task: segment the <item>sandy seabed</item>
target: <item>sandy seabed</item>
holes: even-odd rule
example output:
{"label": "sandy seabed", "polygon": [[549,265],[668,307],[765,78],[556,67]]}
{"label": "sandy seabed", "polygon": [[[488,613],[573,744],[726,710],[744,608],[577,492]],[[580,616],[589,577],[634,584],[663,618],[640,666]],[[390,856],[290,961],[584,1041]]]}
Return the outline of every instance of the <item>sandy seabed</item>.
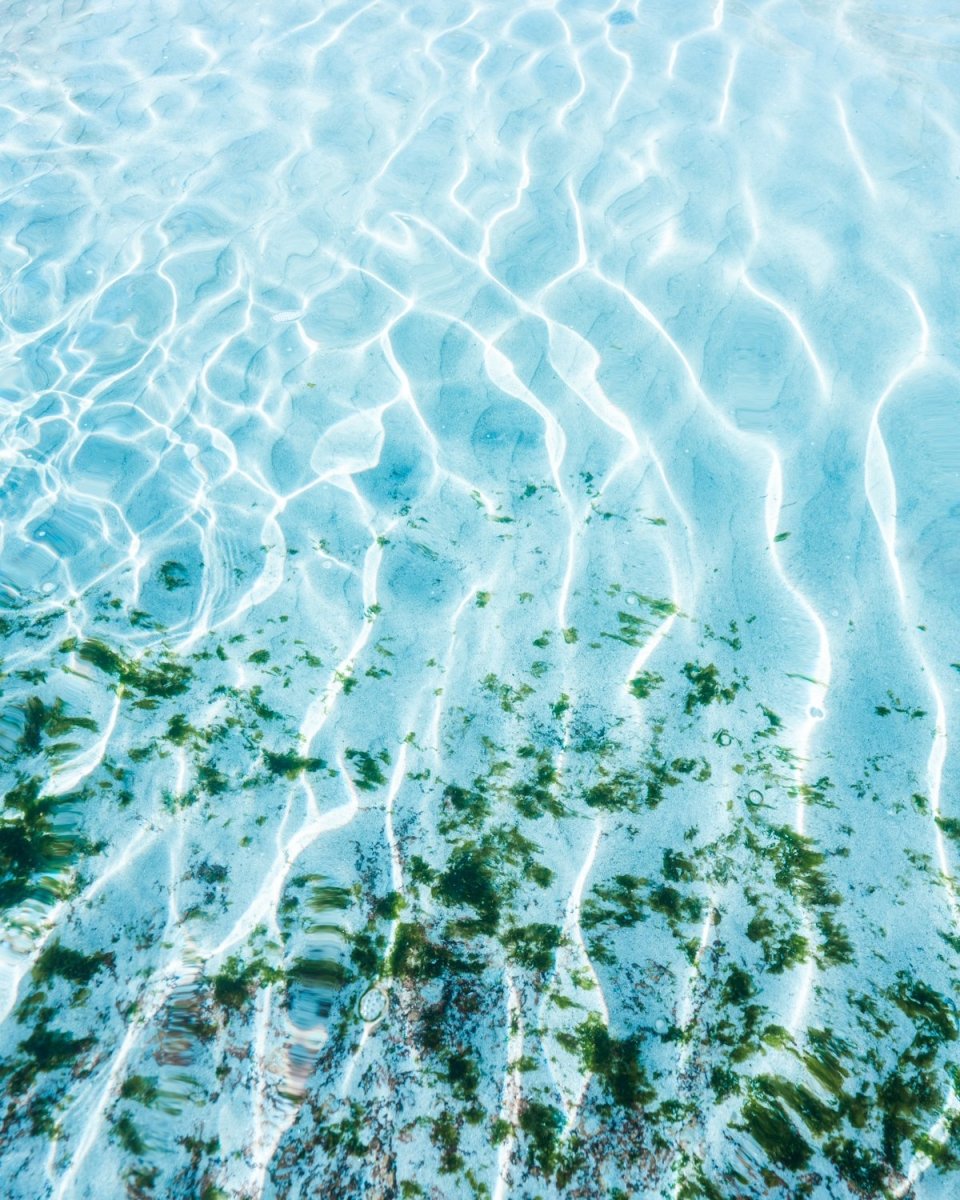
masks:
{"label": "sandy seabed", "polygon": [[478,3],[11,0],[0,15],[0,1187],[4,1200],[730,1200],[869,1197],[950,1200],[960,1189],[959,898],[960,529],[960,16],[935,0]]}

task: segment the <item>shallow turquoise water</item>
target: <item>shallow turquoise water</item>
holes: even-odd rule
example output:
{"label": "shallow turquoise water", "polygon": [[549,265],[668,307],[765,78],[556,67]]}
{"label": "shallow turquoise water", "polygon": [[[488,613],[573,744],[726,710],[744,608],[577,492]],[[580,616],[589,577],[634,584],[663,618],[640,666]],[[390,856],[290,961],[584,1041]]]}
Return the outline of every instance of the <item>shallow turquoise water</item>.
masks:
{"label": "shallow turquoise water", "polygon": [[960,410],[957,270],[960,265],[960,17],[953,3],[777,3],[233,3],[6,3],[0,16],[0,486],[3,704],[0,708],[0,1196],[38,1198],[548,1198],[954,1197],[960,1172],[957,716],[960,684]]}

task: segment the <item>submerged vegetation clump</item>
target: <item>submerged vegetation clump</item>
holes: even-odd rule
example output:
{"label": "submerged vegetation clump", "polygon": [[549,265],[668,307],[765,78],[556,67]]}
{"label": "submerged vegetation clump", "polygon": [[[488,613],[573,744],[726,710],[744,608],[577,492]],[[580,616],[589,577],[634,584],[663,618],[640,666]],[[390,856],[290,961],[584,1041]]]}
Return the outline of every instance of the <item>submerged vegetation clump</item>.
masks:
{"label": "submerged vegetation clump", "polygon": [[714,703],[729,704],[734,700],[741,686],[737,679],[727,685],[721,682],[717,667],[712,663],[705,666],[695,662],[687,662],[683,668],[683,674],[692,686],[686,696],[684,703],[684,712],[689,715],[699,707],[704,707]]}
{"label": "submerged vegetation clump", "polygon": [[[145,1167],[157,1143],[150,1117],[183,1112],[187,1064],[214,1105],[240,1075],[256,1035],[272,1048],[276,1099],[359,1193],[365,1163],[394,1137],[378,1087],[404,1100],[390,1118],[457,1193],[482,1195],[490,1156],[504,1155],[543,1190],[596,1195],[604,1164],[616,1160],[634,1191],[683,1138],[716,1120],[768,1183],[810,1196],[815,1175],[878,1196],[918,1153],[944,1172],[960,1170],[951,1060],[960,1033],[950,972],[876,957],[887,931],[869,923],[870,891],[853,871],[852,805],[877,805],[885,763],[880,755],[855,779],[811,767],[795,740],[790,705],[728,665],[686,653],[671,665],[668,639],[631,675],[637,649],[681,612],[670,602],[618,586],[597,622],[532,631],[514,671],[477,669],[472,706],[446,706],[452,668],[433,658],[442,723],[411,723],[392,738],[383,717],[405,684],[387,629],[364,661],[283,637],[283,623],[175,653],[147,613],[130,622],[149,647],[107,633],[61,636],[48,668],[13,673],[0,731],[8,781],[0,814],[0,901],[34,940],[0,1070],[0,1132],[57,1130],[62,1103],[142,1020],[156,1050],[132,1057],[116,1083],[105,1126],[135,1188],[151,1194]],[[175,896],[176,915],[112,917],[94,882],[106,862],[128,894]],[[751,1186],[708,1157],[677,1162],[677,1195],[723,1197]],[[602,704],[585,700],[570,664],[589,654],[622,656],[623,673]],[[930,839],[957,831],[911,779],[896,811]],[[197,1136],[186,1149],[195,1194],[217,1187],[218,1142]],[[897,868],[933,902],[944,885],[931,855],[913,846]],[[750,634],[750,619],[706,631],[699,642],[733,656]],[[801,969],[810,976],[810,1013],[791,1025],[782,997],[798,990]],[[180,847],[160,887],[148,852],[155,834]],[[331,704],[343,706],[304,743],[304,703]],[[180,941],[187,947],[221,947],[206,960],[192,949],[167,982],[155,964],[170,961]],[[945,924],[937,940],[944,965],[960,952],[960,939]],[[470,612],[485,622],[498,610],[491,591]],[[876,960],[875,977],[854,987],[850,969]],[[366,605],[362,620],[386,626],[388,605]],[[678,1084],[670,1062],[681,1053],[694,1087]],[[335,1096],[323,1079],[351,1077],[351,1095]],[[891,693],[889,713],[920,719]]]}
{"label": "submerged vegetation clump", "polygon": [[70,639],[61,646],[62,651],[75,651],[81,661],[114,678],[121,685],[135,693],[140,693],[144,699],[166,699],[184,694],[188,689],[194,675],[193,669],[187,664],[174,657],[163,655],[152,661],[128,659],[99,639],[90,639],[77,643],[76,639]]}

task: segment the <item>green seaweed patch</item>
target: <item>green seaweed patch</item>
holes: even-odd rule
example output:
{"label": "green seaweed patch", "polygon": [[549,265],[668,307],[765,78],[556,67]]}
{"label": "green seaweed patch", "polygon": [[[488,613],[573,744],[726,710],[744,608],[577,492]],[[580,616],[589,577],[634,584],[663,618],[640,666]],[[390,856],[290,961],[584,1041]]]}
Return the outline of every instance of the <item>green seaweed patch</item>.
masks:
{"label": "green seaweed patch", "polygon": [[72,867],[80,857],[97,852],[102,846],[63,826],[58,817],[62,808],[84,798],[82,792],[54,798],[41,795],[41,778],[23,777],[4,795],[4,810],[0,816],[0,907],[11,907],[29,899],[46,900],[63,898],[69,891],[69,884],[63,874],[66,869]]}
{"label": "green seaweed patch", "polygon": [[189,573],[184,564],[174,560],[168,560],[162,564],[158,571],[158,577],[165,588],[169,591],[177,590],[189,586]]}
{"label": "green seaweed patch", "polygon": [[[700,1162],[690,1162],[685,1164],[686,1172],[679,1182],[675,1196],[675,1200],[729,1200],[729,1196],[706,1176],[703,1166]],[[624,1200],[628,1200],[627,1193],[622,1193]]]}
{"label": "green seaweed patch", "polygon": [[562,932],[560,927],[544,923],[534,923],[523,926],[512,927],[503,937],[503,943],[507,949],[510,960],[520,966],[532,971],[545,972],[551,969],[555,960],[556,951],[561,942]]}
{"label": "green seaweed patch", "polygon": [[47,706],[39,696],[34,695],[28,698],[25,704],[20,708],[24,721],[23,729],[17,744],[20,749],[28,754],[40,753],[45,740],[64,736],[76,729],[82,729],[93,732],[98,730],[97,722],[90,718],[69,716],[66,712],[66,704],[60,699],[56,699],[52,705]]}
{"label": "green seaweed patch", "polygon": [[198,766],[197,771],[198,786],[209,795],[220,795],[226,793],[230,786],[230,780],[211,761]]}
{"label": "green seaweed patch", "polygon": [[566,693],[561,693],[560,697],[555,703],[551,705],[551,713],[556,720],[562,720],[564,716],[570,709],[570,696]]}
{"label": "green seaweed patch", "polygon": [[125,1078],[120,1089],[121,1098],[132,1100],[145,1106],[151,1106],[159,1097],[160,1093],[156,1077],[147,1077],[137,1074],[131,1074]]}
{"label": "green seaweed patch", "polygon": [[367,1154],[369,1147],[361,1136],[368,1120],[363,1105],[355,1101],[351,1101],[349,1115],[336,1122],[320,1125],[317,1131],[317,1141],[327,1155],[332,1155],[339,1150],[351,1157],[360,1157]]}
{"label": "green seaweed patch", "polygon": [[472,909],[477,916],[457,922],[459,929],[466,933],[473,932],[491,934],[496,931],[500,918],[503,895],[491,862],[492,855],[486,847],[471,841],[458,846],[453,852],[446,867],[432,888],[434,898],[451,907]]}
{"label": "green seaweed patch", "polygon": [[877,715],[884,717],[895,713],[906,716],[910,719],[921,719],[927,715],[926,710],[911,707],[903,704],[901,700],[893,692],[888,690],[886,695],[890,703],[877,705],[874,710]]}
{"label": "green seaweed patch", "polygon": [[533,1099],[528,1099],[523,1102],[519,1115],[519,1127],[525,1136],[527,1166],[548,1176],[553,1174],[559,1162],[562,1131],[566,1122],[562,1111],[555,1107]]}
{"label": "green seaweed patch", "polygon": [[183,714],[178,713],[173,715],[169,720],[164,737],[175,745],[183,745],[201,740],[201,735],[194,727],[189,724]]}
{"label": "green seaweed patch", "polygon": [[960,841],[960,819],[947,817],[944,817],[938,814],[935,818],[936,824],[946,836],[953,840]]}
{"label": "green seaweed patch", "polygon": [[366,751],[348,749],[345,753],[345,757],[354,767],[356,772],[352,777],[355,785],[359,790],[371,791],[386,784],[387,780],[381,769],[381,765],[390,765],[390,756],[387,750],[381,750],[375,757]]}
{"label": "green seaweed patch", "polygon": [[271,709],[261,698],[263,688],[259,685],[255,685],[248,690],[247,697],[247,701],[253,713],[262,720],[277,720],[281,719],[281,714],[275,710]]}
{"label": "green seaweed patch", "polygon": [[75,650],[79,658],[102,672],[115,678],[119,684],[133,691],[142,693],[146,698],[169,698],[185,693],[193,678],[193,671],[188,665],[168,656],[163,656],[149,665],[142,661],[127,659],[98,639],[88,639],[77,645],[76,639],[70,639],[61,645],[61,651]]}
{"label": "green seaweed patch", "polygon": [[844,1063],[851,1061],[852,1048],[850,1043],[834,1034],[832,1030],[812,1027],[807,1030],[806,1037],[807,1047],[801,1057],[805,1068],[822,1087],[834,1095],[840,1095],[850,1073]]}
{"label": "green seaweed patch", "polygon": [[817,926],[820,936],[820,942],[817,955],[817,962],[822,967],[845,965],[855,962],[853,945],[846,931],[831,911],[823,911],[817,914]]}
{"label": "green seaweed patch", "polygon": [[592,1013],[576,1029],[582,1066],[596,1076],[611,1100],[620,1107],[635,1109],[648,1107],[656,1098],[656,1092],[650,1083],[640,1057],[640,1042],[636,1034],[620,1040],[612,1035],[598,1013]]}
{"label": "green seaweed patch", "polygon": [[147,1147],[142,1135],[129,1114],[124,1113],[113,1123],[112,1133],[126,1152],[137,1157],[141,1156],[146,1152]]}
{"label": "green seaweed patch", "polygon": [[714,1066],[711,1070],[709,1078],[709,1084],[718,1103],[722,1103],[726,1099],[739,1093],[740,1089],[740,1076],[728,1067]]}
{"label": "green seaweed patch", "polygon": [[841,1121],[841,1114],[820,1099],[813,1091],[803,1084],[770,1075],[759,1075],[751,1083],[751,1087],[768,1098],[774,1097],[784,1103],[796,1114],[811,1133],[818,1138],[835,1130]]}
{"label": "green seaweed patch", "polygon": [[692,685],[692,689],[685,698],[684,710],[687,715],[691,714],[699,707],[704,707],[712,703],[731,703],[740,689],[740,682],[735,680],[728,684],[722,683],[716,666],[712,663],[704,666],[697,662],[687,662],[682,669],[682,673]]}
{"label": "green seaweed patch", "polygon": [[346,671],[338,671],[334,672],[336,680],[341,684],[342,691],[345,696],[349,695],[358,685],[359,681],[352,672],[352,667]]}
{"label": "green seaweed patch", "polygon": [[678,851],[668,849],[663,852],[663,876],[672,882],[682,881],[691,882],[699,879],[699,872],[693,860]]}
{"label": "green seaweed patch", "polygon": [[60,978],[79,986],[87,986],[99,972],[107,968],[113,968],[115,961],[115,954],[100,952],[88,955],[66,947],[58,939],[45,948],[35,963],[31,973],[34,980],[38,983],[44,983],[54,978]]}
{"label": "green seaweed patch", "polygon": [[953,1112],[942,1117],[943,1125],[941,1137],[937,1138],[928,1133],[921,1133],[914,1141],[914,1147],[929,1158],[938,1171],[945,1172],[960,1169],[960,1154],[957,1149],[960,1145],[960,1114]]}
{"label": "green seaweed patch", "polygon": [[459,1152],[460,1146],[460,1134],[459,1127],[452,1113],[447,1109],[431,1123],[431,1140],[440,1153],[440,1171],[444,1174],[451,1174],[462,1169],[464,1161]]}
{"label": "green seaweed patch", "polygon": [[583,902],[581,913],[581,923],[584,929],[593,929],[601,925],[612,924],[622,928],[632,927],[647,919],[643,890],[648,880],[628,874],[618,874],[611,882],[595,885],[589,898]]}
{"label": "green seaweed patch", "polygon": [[705,635],[712,640],[718,641],[728,645],[734,650],[738,651],[742,649],[742,640],[739,635],[739,629],[738,624],[735,620],[731,620],[728,625],[729,635],[719,634],[707,623],[704,628]]}
{"label": "green seaweed patch", "polygon": [[788,1170],[797,1171],[804,1169],[808,1164],[812,1155],[812,1150],[789,1117],[781,1103],[773,1096],[761,1081],[751,1081],[750,1088],[751,1092],[742,1107],[743,1123],[734,1123],[733,1128],[747,1132],[760,1147],[771,1161]]}
{"label": "green seaweed patch", "polygon": [[[351,943],[350,960],[360,977],[366,979],[375,979],[381,972],[386,944],[386,938],[381,934],[377,934],[368,929],[363,929],[351,935]],[[397,950],[395,941],[393,950]]]}
{"label": "green seaweed patch", "polygon": [[697,782],[705,782],[712,777],[712,769],[708,761],[702,757],[697,759],[685,757],[678,757],[671,760],[670,767],[673,772],[691,777]]}
{"label": "green seaweed patch", "polygon": [[297,876],[291,882],[291,886],[298,887],[303,887],[310,883],[310,892],[306,907],[315,912],[338,911],[345,911],[351,906],[353,899],[350,889],[328,883],[316,883],[317,876]]}
{"label": "green seaweed patch", "polygon": [[459,1099],[466,1101],[474,1100],[478,1092],[480,1083],[480,1073],[476,1062],[466,1051],[464,1047],[459,1047],[456,1052],[447,1061],[446,1080],[455,1096]]}
{"label": "green seaweed patch", "polygon": [[15,677],[28,683],[35,684],[44,683],[47,678],[47,671],[39,668],[30,668],[32,669],[18,670],[14,672]]}
{"label": "green seaweed patch", "polygon": [[885,1186],[887,1180],[888,1168],[878,1155],[851,1138],[834,1138],[824,1143],[823,1151],[845,1182],[865,1196],[877,1196],[890,1195]]}
{"label": "green seaweed patch", "polygon": [[388,975],[408,981],[438,979],[446,976],[476,972],[482,965],[475,956],[463,955],[449,945],[431,940],[424,924],[400,922],[397,927],[387,964]]}
{"label": "green seaweed patch", "polygon": [[800,932],[787,926],[778,926],[762,908],[758,906],[759,911],[752,916],[745,929],[746,936],[751,941],[760,944],[766,969],[772,974],[777,975],[794,968],[807,960],[810,950],[809,942]]}
{"label": "green seaweed patch", "polygon": [[683,776],[690,776],[698,782],[705,782],[711,775],[710,764],[704,759],[697,760],[678,758],[668,763],[653,754],[648,758],[643,775],[622,769],[609,776],[601,769],[601,779],[584,793],[584,801],[588,807],[612,811],[638,811],[642,808],[654,809],[665,800],[666,789],[680,785]]}
{"label": "green seaweed patch", "polygon": [[910,1067],[904,1071],[894,1071],[884,1078],[877,1090],[876,1102],[882,1113],[881,1132],[884,1158],[898,1170],[903,1162],[903,1143],[912,1144],[926,1132],[925,1127],[930,1115],[941,1110],[945,1099],[943,1089],[937,1085],[936,1078],[932,1072]]}
{"label": "green seaweed patch", "polygon": [[79,1058],[93,1048],[97,1041],[92,1036],[78,1037],[51,1026],[49,1022],[54,1013],[54,1009],[46,1008],[38,1014],[41,1019],[26,1039],[18,1043],[18,1050],[29,1059],[17,1068],[10,1077],[10,1087],[12,1094],[19,1095],[26,1091],[35,1080],[38,1074],[51,1072],[67,1067],[73,1068]]}
{"label": "green seaweed patch", "polygon": [[276,752],[264,751],[264,760],[268,770],[274,775],[293,780],[301,773],[305,771],[316,771],[325,768],[327,764],[324,759],[317,757],[304,757],[292,752]]}
{"label": "green seaweed patch", "polygon": [[442,794],[442,815],[438,825],[441,833],[445,835],[465,825],[474,828],[479,828],[490,814],[491,804],[481,780],[476,780],[474,788],[466,788],[454,784],[446,785]]}
{"label": "green seaweed patch", "polygon": [[607,811],[638,811],[642,805],[642,783],[634,773],[626,771],[619,771],[612,775],[604,778],[585,791],[583,798],[586,805],[591,808]]}
{"label": "green seaweed patch", "polygon": [[227,1010],[239,1011],[245,1008],[252,999],[259,987],[283,980],[283,974],[279,969],[272,967],[258,957],[244,964],[238,955],[231,955],[224,964],[222,969],[213,977],[213,999],[219,1005]]}
{"label": "green seaweed patch", "polygon": [[376,901],[374,905],[374,912],[377,917],[383,920],[396,920],[406,905],[403,895],[397,891],[391,891]]}
{"label": "green seaweed patch", "polygon": [[831,885],[823,866],[827,856],[815,848],[814,840],[786,825],[767,824],[764,829],[772,840],[765,847],[750,830],[744,835],[748,848],[771,861],[774,867],[773,878],[778,887],[803,903],[816,908],[840,906],[841,897]]}
{"label": "green seaweed patch", "polygon": [[485,691],[494,695],[498,698],[501,710],[513,714],[516,710],[516,706],[521,703],[534,693],[534,689],[528,684],[524,683],[517,688],[500,680],[496,674],[490,673],[481,682],[481,686]]}
{"label": "green seaweed patch", "polygon": [[822,776],[812,783],[802,783],[790,789],[790,795],[796,794],[800,796],[806,804],[827,808],[837,808],[836,803],[829,798],[828,793],[833,787],[831,780],[826,776]]}
{"label": "green seaweed patch", "polygon": [[[646,615],[619,609],[616,614],[619,627],[618,633],[602,632],[601,636],[635,647],[643,645],[649,635],[657,628],[657,624],[667,618],[679,614],[679,609],[671,601],[649,597],[639,593],[631,592],[627,596],[646,611]],[[651,616],[658,618],[658,621],[650,620]]]}
{"label": "green seaweed patch", "polygon": [[698,921],[702,919],[704,911],[703,901],[695,897],[685,896],[676,888],[666,883],[652,887],[648,892],[646,902],[651,910],[664,916],[672,926],[685,922]]}
{"label": "green seaweed patch", "polygon": [[757,990],[752,977],[747,971],[735,965],[730,969],[721,990],[721,999],[723,1003],[738,1006],[744,1006],[755,995]]}
{"label": "green seaweed patch", "polygon": [[647,700],[652,694],[664,681],[664,677],[657,672],[649,671],[641,671],[629,681],[629,688],[631,693],[637,700]]}
{"label": "green seaweed patch", "polygon": [[554,817],[562,817],[568,810],[556,794],[557,774],[551,755],[548,751],[535,752],[533,747],[521,747],[518,753],[521,758],[536,757],[536,768],[533,777],[514,783],[508,791],[521,816],[528,819],[536,819],[548,814]]}
{"label": "green seaweed patch", "polygon": [[958,1019],[955,1005],[923,981],[912,979],[905,971],[899,971],[897,985],[889,992],[893,1001],[917,1028],[917,1040],[925,1046],[938,1045],[956,1040],[958,1035]]}

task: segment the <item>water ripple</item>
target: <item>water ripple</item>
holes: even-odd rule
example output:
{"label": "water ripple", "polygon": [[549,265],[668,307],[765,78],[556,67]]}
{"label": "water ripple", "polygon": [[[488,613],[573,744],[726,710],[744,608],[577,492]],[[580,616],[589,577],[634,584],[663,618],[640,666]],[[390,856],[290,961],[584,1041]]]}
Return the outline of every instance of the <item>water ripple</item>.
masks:
{"label": "water ripple", "polygon": [[960,22],[946,5],[807,0],[419,5],[399,0],[222,8],[201,2],[24,4],[5,6],[0,94],[0,766],[0,1173],[10,1200],[146,1197],[705,1197],[951,1196],[960,1159],[960,1084],[955,1065],[960,927],[956,881],[960,427],[955,287]]}

